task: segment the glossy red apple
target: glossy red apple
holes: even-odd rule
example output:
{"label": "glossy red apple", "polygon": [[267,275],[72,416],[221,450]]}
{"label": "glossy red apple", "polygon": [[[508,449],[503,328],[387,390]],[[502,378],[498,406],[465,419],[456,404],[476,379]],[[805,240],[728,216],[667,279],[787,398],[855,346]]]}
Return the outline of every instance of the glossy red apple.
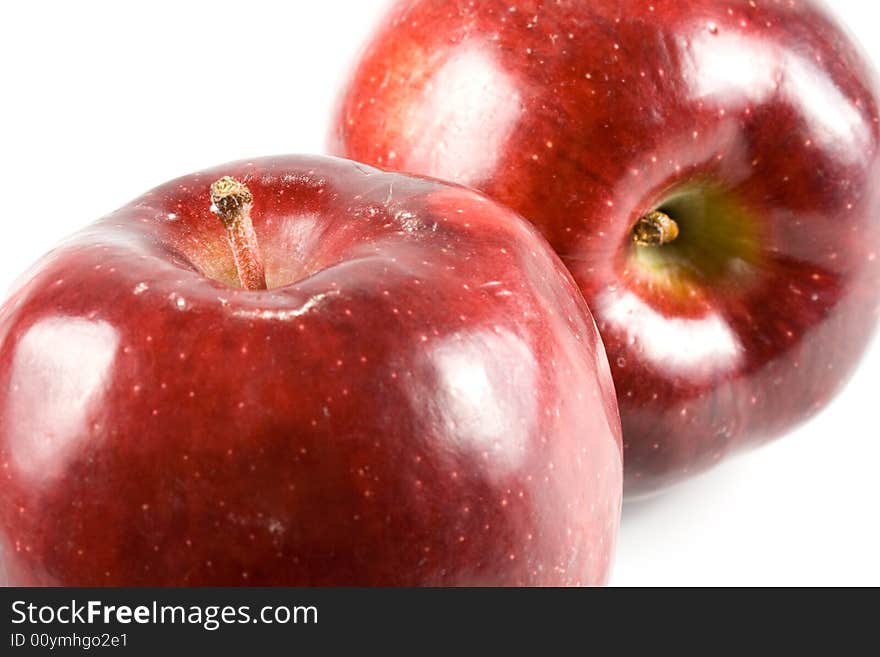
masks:
{"label": "glossy red apple", "polygon": [[877,91],[871,71],[840,27],[811,1],[734,0],[454,1],[421,0],[397,3],[366,50],[343,97],[331,141],[333,151],[383,167],[431,175],[477,187],[531,219],[555,247],[581,287],[599,325],[611,362],[623,421],[627,494],[646,493],[711,465],[732,450],[775,437],[821,408],[849,377],[877,321],[880,292],[880,133]]}
{"label": "glossy red apple", "polygon": [[607,361],[592,319],[571,277],[539,234],[512,212],[470,191],[330,158],[286,157],[231,164],[166,183],[73,237],[45,258],[0,309],[0,576],[5,585],[559,585],[605,583],[620,510],[622,474],[619,420]]}

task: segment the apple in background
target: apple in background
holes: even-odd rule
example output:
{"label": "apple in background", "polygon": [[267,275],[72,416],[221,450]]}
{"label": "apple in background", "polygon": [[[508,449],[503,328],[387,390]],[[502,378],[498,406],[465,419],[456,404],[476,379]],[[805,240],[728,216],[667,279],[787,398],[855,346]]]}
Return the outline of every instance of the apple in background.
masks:
{"label": "apple in background", "polygon": [[570,585],[605,583],[619,516],[622,490],[620,426],[609,368],[596,328],[573,280],[538,232],[511,211],[471,191],[327,157],[281,157],[235,163],[166,183],[78,234],[44,258],[0,309],[0,579],[8,585]]}
{"label": "apple in background", "polygon": [[880,177],[878,96],[872,72],[840,27],[811,1],[536,1],[517,0],[465,2],[416,0],[396,4],[363,54],[343,95],[331,138],[331,151],[383,167],[429,175],[477,187],[534,222],[553,245],[578,282],[596,318],[612,367],[623,424],[627,496],[648,493],[711,465],[730,451],[774,438],[822,408],[849,377],[877,321],[880,292]]}

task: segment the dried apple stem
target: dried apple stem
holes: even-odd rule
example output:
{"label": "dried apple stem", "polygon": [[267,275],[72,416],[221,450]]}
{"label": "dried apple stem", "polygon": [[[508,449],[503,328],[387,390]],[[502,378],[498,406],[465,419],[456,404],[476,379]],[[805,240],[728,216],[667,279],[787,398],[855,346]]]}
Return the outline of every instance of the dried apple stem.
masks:
{"label": "dried apple stem", "polygon": [[666,214],[660,211],[653,211],[639,218],[633,229],[633,241],[640,246],[660,246],[673,241],[679,236],[679,229],[676,222]]}
{"label": "dried apple stem", "polygon": [[257,239],[250,215],[253,199],[251,192],[245,185],[232,177],[226,176],[214,182],[210,189],[213,212],[218,216],[226,228],[236,267],[241,284],[246,290],[263,290],[267,289],[264,267],[260,257]]}

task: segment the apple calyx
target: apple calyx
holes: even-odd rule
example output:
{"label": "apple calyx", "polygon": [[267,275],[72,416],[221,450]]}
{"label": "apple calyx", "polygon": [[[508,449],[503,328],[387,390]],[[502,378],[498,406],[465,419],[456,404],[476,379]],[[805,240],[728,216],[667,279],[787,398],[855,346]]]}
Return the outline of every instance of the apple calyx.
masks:
{"label": "apple calyx", "polygon": [[633,228],[632,235],[633,242],[640,246],[661,246],[675,240],[679,234],[679,228],[676,222],[667,214],[658,210],[647,213],[638,220]]}
{"label": "apple calyx", "polygon": [[257,239],[250,216],[250,212],[253,202],[253,196],[248,187],[231,176],[225,176],[211,184],[210,193],[212,205],[210,210],[215,213],[227,229],[229,243],[232,250],[236,268],[241,285],[248,290],[267,290],[264,266],[260,257]]}

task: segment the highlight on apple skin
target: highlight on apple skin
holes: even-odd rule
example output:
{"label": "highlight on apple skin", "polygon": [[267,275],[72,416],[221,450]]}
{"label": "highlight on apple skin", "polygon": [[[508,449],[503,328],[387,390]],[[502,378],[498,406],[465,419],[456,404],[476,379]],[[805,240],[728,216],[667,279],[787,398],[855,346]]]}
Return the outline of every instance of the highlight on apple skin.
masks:
{"label": "highlight on apple skin", "polygon": [[877,323],[880,294],[880,132],[876,76],[847,35],[821,7],[805,0],[581,1],[488,0],[472,3],[441,0],[397,1],[364,51],[342,95],[331,138],[331,151],[389,169],[425,174],[475,187],[515,209],[539,227],[574,275],[598,323],[611,363],[622,416],[627,496],[645,495],[710,466],[731,452],[779,436],[821,409],[848,380]]}
{"label": "highlight on apple skin", "polygon": [[472,191],[326,157],[289,156],[229,164],[163,184],[64,242],[33,268],[0,309],[0,576],[4,585],[588,585],[606,583],[622,502],[622,460],[619,418],[606,355],[589,312],[570,275],[537,231],[513,212]]}

